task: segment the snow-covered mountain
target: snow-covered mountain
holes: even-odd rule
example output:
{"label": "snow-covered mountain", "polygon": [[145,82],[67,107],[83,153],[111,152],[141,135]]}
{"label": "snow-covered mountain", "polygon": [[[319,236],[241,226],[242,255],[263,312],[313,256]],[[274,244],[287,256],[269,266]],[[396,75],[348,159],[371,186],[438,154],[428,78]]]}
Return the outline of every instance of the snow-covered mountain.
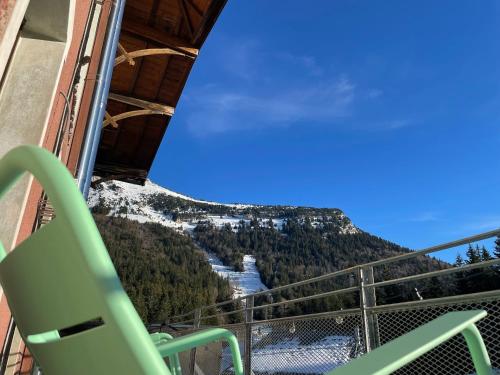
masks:
{"label": "snow-covered mountain", "polygon": [[[323,209],[287,206],[272,206],[241,204],[225,204],[195,199],[169,190],[147,180],[145,187],[118,181],[111,181],[101,184],[95,189],[91,189],[88,203],[94,212],[121,217],[142,223],[157,223],[167,227],[172,228],[185,235],[192,235],[194,229],[197,225],[209,223],[219,228],[229,225],[235,232],[242,221],[248,224],[253,220],[253,226],[256,222],[261,226],[273,225],[275,229],[280,230],[285,220],[292,218],[302,221],[309,220],[314,227],[329,225],[332,230],[346,235],[360,232],[339,209]],[[233,298],[241,297],[267,288],[263,283],[256,265],[256,258],[250,254],[245,254],[243,258],[243,271],[239,272],[232,267],[224,264],[214,253],[205,251],[207,260],[211,265],[213,270],[223,277],[228,279],[233,287]]]}
{"label": "snow-covered mountain", "polygon": [[248,223],[253,219],[258,220],[261,225],[269,225],[269,220],[272,220],[274,227],[280,229],[286,219],[292,217],[302,220],[310,220],[313,226],[332,225],[338,233],[347,234],[354,234],[360,232],[345,215],[339,209],[331,209],[288,206],[273,206],[242,204],[226,204],[195,199],[172,191],[156,184],[148,180],[144,186],[135,185],[117,181],[106,182],[91,190],[88,203],[91,208],[110,215],[123,217],[140,222],[154,222],[187,233],[191,231],[200,223],[210,222],[219,228],[228,224],[235,229],[241,221]]}
{"label": "snow-covered mountain", "polygon": [[[226,204],[196,199],[171,191],[147,180],[145,187],[116,181],[108,181],[91,190],[88,203],[95,214],[119,217],[142,223],[155,223],[174,229],[180,236],[189,236],[193,244],[205,252],[206,258],[215,272],[229,280],[233,287],[233,297],[240,297],[266,288],[270,288],[359,264],[405,253],[410,250],[358,229],[340,209],[326,208],[240,204]],[[447,265],[431,258],[425,258],[418,262],[410,262],[392,271],[395,276],[405,276],[429,270],[441,269]]]}

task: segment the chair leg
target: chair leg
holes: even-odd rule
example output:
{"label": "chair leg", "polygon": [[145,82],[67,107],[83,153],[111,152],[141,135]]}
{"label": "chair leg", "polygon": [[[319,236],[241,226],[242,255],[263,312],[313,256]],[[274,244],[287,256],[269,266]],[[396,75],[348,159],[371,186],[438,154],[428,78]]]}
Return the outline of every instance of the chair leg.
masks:
{"label": "chair leg", "polygon": [[211,343],[217,341],[224,340],[228,342],[231,349],[232,356],[235,375],[243,375],[243,368],[240,355],[239,346],[236,338],[233,333],[232,333],[226,329],[218,328],[211,328],[198,332],[179,337],[172,340],[167,341],[163,344],[156,346],[162,356],[167,356]]}
{"label": "chair leg", "polygon": [[238,342],[235,336],[233,335],[227,337],[227,340],[229,344],[231,351],[234,369],[236,375],[243,375],[243,370],[241,367],[241,361]]}
{"label": "chair leg", "polygon": [[[168,356],[169,360],[170,368],[172,375],[182,375],[182,371],[179,358],[178,353],[175,353]],[[156,344],[160,344],[164,342],[168,342],[170,340],[175,339],[170,334],[162,332],[161,332],[150,335],[155,343]]]}
{"label": "chair leg", "polygon": [[468,346],[477,375],[493,375],[490,359],[486,349],[486,347],[480,333],[475,324],[472,324],[462,331],[464,337]]}

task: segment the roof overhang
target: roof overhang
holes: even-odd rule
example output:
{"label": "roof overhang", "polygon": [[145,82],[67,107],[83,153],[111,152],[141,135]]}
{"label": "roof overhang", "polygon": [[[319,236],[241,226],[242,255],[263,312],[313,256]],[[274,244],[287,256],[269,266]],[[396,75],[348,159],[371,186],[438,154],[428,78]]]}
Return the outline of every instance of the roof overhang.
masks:
{"label": "roof overhang", "polygon": [[205,40],[225,5],[226,0],[128,0],[125,11],[110,92],[94,173],[105,179],[118,179],[135,183],[143,184],[148,174],[193,65]]}

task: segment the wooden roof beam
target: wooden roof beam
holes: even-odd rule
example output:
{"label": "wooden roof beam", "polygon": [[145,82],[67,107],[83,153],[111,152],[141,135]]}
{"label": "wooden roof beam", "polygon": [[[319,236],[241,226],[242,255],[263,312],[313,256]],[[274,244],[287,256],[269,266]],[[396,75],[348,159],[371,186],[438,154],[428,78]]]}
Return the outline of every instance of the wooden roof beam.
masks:
{"label": "wooden roof beam", "polygon": [[208,34],[212,28],[228,0],[213,0],[210,4],[208,9],[204,14],[199,27],[192,41],[193,45],[198,45],[203,44]]}
{"label": "wooden roof beam", "polygon": [[[177,55],[186,57],[191,59],[195,58],[190,55],[184,53],[176,51],[170,48],[153,48],[151,49],[147,49],[139,50],[131,52],[127,52],[127,55],[123,54],[120,56],[116,57],[115,61],[114,66],[116,66],[128,60],[130,65],[134,65],[135,64],[134,58],[136,58],[154,55]],[[131,64],[130,59],[134,62],[133,64]]]}
{"label": "wooden roof beam", "polygon": [[167,105],[157,103],[153,103],[148,101],[143,100],[112,93],[109,93],[108,99],[137,107],[155,112],[155,114],[161,114],[169,116],[173,116],[175,108]]}
{"label": "wooden roof beam", "polygon": [[189,18],[188,9],[187,11],[185,0],[178,0],[178,4],[182,14],[184,21],[186,24],[189,33],[192,40],[194,37],[194,32],[190,17]]}
{"label": "wooden roof beam", "polygon": [[114,128],[118,128],[118,124],[115,120],[108,112],[109,111],[105,111],[105,118]]}
{"label": "wooden roof beam", "polygon": [[[133,66],[135,65],[135,61],[134,60],[130,55],[126,49],[119,43],[118,42],[118,47],[119,51],[123,54],[118,58],[122,58],[125,60],[123,61],[128,61],[129,65]],[[115,66],[117,65],[115,62]]]}
{"label": "wooden roof beam", "polygon": [[177,51],[193,57],[198,57],[199,49],[194,47],[190,42],[167,34],[167,33],[149,26],[137,22],[129,18],[122,23],[122,30],[130,33],[140,38],[145,38]]}
{"label": "wooden roof beam", "polygon": [[157,111],[149,109],[143,109],[141,110],[137,110],[125,112],[114,116],[109,119],[106,119],[103,123],[103,128],[107,127],[109,125],[114,121],[115,122],[129,118],[133,117],[151,115],[165,115],[164,113]]}

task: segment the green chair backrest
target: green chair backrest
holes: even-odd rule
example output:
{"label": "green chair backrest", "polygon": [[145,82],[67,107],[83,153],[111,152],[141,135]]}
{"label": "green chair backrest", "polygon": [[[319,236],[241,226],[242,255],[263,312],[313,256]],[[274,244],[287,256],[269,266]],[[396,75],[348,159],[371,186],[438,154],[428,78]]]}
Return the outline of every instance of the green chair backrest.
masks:
{"label": "green chair backrest", "polygon": [[[0,198],[24,172],[30,172],[41,184],[55,210],[55,218],[32,235],[8,254],[0,243],[0,282],[19,330],[31,352],[45,374],[54,375],[142,374],[171,375],[122,286],[89,210],[70,173],[57,158],[46,150],[33,146],[21,146],[11,151],[0,160]],[[92,321],[102,321],[101,325],[85,330],[79,329]]]}

